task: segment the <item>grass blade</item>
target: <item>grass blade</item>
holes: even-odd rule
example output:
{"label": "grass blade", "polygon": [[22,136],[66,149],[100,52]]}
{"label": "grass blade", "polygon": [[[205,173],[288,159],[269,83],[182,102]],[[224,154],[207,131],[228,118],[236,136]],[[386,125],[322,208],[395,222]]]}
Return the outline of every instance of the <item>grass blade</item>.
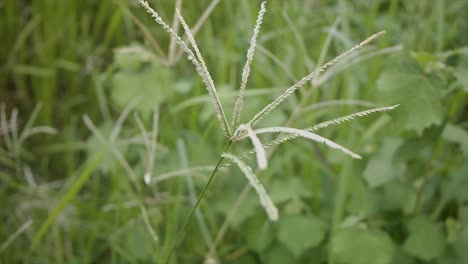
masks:
{"label": "grass blade", "polygon": [[30,248],[30,251],[34,251],[38,245],[38,244],[51,225],[56,219],[64,208],[72,201],[83,186],[87,181],[93,172],[97,167],[107,152],[107,147],[98,153],[92,158],[89,159],[86,166],[78,177],[76,181],[70,188],[63,196],[54,209],[49,215],[33,238]]}

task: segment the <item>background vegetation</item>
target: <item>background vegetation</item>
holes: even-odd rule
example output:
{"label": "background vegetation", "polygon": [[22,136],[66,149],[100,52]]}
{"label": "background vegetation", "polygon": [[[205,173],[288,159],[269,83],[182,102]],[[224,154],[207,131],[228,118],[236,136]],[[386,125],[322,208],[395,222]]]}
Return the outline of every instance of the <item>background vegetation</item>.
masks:
{"label": "background vegetation", "polygon": [[[246,181],[237,169],[225,169],[219,174],[202,203],[200,213],[191,223],[184,239],[176,251],[177,263],[201,263],[215,259],[220,263],[374,263],[468,263],[468,119],[467,0],[373,1],[312,0],[308,1],[269,1],[250,80],[245,115],[250,116],[295,81],[309,72],[322,61],[343,52],[375,32],[386,30],[385,36],[342,65],[340,72],[321,84],[303,89],[264,123],[283,125],[293,111],[300,109],[301,116],[290,121],[294,127],[303,127],[374,106],[400,104],[399,108],[388,114],[377,114],[323,130],[319,133],[363,155],[363,160],[353,160],[335,151],[298,139],[282,146],[273,153],[268,170],[258,175],[280,210],[280,220],[274,223],[269,222],[255,195],[244,190]],[[0,0],[0,100],[3,104],[0,140],[0,263],[158,263],[167,253],[197,194],[203,186],[222,148],[223,137],[200,80],[185,57],[178,60],[169,46],[169,37],[134,1],[88,0],[52,1]],[[233,103],[259,5],[258,1],[223,1],[219,2],[196,37],[225,104]],[[181,10],[190,26],[195,23],[212,1],[181,1]],[[172,21],[175,1],[149,1],[167,22]],[[154,159],[141,124],[149,131],[158,132]],[[152,182],[146,185],[143,178],[151,164],[154,160]],[[97,125],[93,134],[83,122],[84,114]],[[152,121],[154,106],[159,110],[158,130]],[[128,110],[132,112],[122,125],[118,119]],[[36,119],[32,110],[39,104],[43,105]],[[331,40],[328,50],[324,53],[329,35]]]}

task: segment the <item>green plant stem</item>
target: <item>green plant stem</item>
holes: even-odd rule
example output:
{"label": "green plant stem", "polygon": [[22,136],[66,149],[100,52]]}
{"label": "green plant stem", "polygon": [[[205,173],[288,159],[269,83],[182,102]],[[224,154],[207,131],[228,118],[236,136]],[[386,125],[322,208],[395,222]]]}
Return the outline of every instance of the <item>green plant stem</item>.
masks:
{"label": "green plant stem", "polygon": [[[220,156],[220,158],[209,179],[200,193],[198,198],[189,215],[185,221],[181,229],[178,233],[176,238],[164,262],[165,263],[169,263],[170,258],[177,246],[177,245],[185,232],[186,229],[188,224],[194,216],[195,212],[204,196],[206,191],[210,185],[214,178],[224,158]],[[224,152],[227,152],[233,142],[230,139],[229,141],[224,149]]]}

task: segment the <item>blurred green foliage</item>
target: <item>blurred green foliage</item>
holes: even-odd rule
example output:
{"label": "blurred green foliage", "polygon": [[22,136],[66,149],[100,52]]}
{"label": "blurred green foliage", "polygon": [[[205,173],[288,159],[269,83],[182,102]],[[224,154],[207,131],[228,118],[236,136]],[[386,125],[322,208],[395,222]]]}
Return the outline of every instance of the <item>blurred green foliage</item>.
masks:
{"label": "blurred green foliage", "polygon": [[[365,54],[401,44],[403,49],[366,59],[344,70],[320,86],[304,102],[306,91],[302,90],[262,123],[270,125],[282,125],[296,108],[330,100],[353,99],[384,105],[400,104],[399,108],[388,114],[374,115],[323,130],[320,134],[348,147],[364,157],[361,161],[351,160],[340,153],[297,139],[279,147],[270,160],[268,170],[258,175],[280,210],[280,220],[270,224],[253,193],[247,193],[235,212],[233,208],[247,182],[237,170],[222,170],[200,206],[201,218],[191,222],[184,239],[177,249],[173,263],[202,263],[209,251],[222,263],[341,263],[345,264],[468,263],[468,117],[468,38],[468,2],[461,0],[406,1],[396,0],[358,1],[326,0],[312,1],[274,1],[268,3],[247,92],[244,119],[249,118],[291,84],[316,67],[328,34],[333,31],[331,45],[325,58],[332,58],[377,31],[386,30],[387,34],[361,53]],[[152,176],[188,168],[179,175],[192,177],[197,194],[204,185],[210,171],[189,169],[216,163],[223,144],[223,137],[201,82],[184,56],[179,61],[169,46],[170,38],[134,1],[54,0],[0,0],[0,101],[6,105],[6,120],[12,120],[14,108],[19,109],[18,127],[22,129],[37,103],[44,105],[34,126],[52,126],[60,132],[56,135],[33,135],[17,148],[11,148],[9,124],[3,123],[0,138],[0,263],[159,263],[167,253],[192,205],[184,176],[144,185],[143,176],[150,166],[138,117],[148,131],[153,129],[153,107],[159,108],[158,135]],[[255,19],[260,3],[256,1],[227,1],[219,3],[195,36],[225,105],[233,104]],[[361,110],[363,106],[342,105],[306,111],[292,123],[292,127],[303,127]],[[181,11],[190,25],[194,24],[212,1],[181,1]],[[148,1],[168,22],[172,21],[175,1]],[[108,148],[112,143],[128,164],[138,183],[133,182],[118,156],[110,149],[92,172],[95,156]],[[83,115],[90,116],[104,140],[91,133],[82,120]],[[130,104],[132,110],[117,134],[114,124]],[[157,240],[148,232],[148,224],[154,228]],[[233,150],[238,153],[250,147],[246,144]],[[185,150],[178,149],[176,141],[183,142]],[[25,229],[19,228],[29,220],[33,223]],[[118,137],[108,142],[114,132]]]}

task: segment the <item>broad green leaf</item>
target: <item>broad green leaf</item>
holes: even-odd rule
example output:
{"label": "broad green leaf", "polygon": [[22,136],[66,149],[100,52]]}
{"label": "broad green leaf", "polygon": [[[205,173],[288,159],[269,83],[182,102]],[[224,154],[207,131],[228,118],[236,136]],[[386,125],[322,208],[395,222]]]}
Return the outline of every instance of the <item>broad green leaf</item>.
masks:
{"label": "broad green leaf", "polygon": [[450,142],[452,142],[460,144],[463,150],[464,154],[468,157],[468,131],[459,126],[454,125],[450,124],[447,124],[442,134],[442,137],[446,140]]}
{"label": "broad green leaf", "polygon": [[464,166],[459,169],[453,168],[450,174],[449,180],[443,183],[441,187],[443,196],[447,201],[453,199],[463,204],[468,201],[468,192],[466,192],[466,186],[468,186],[468,164],[464,164]]}
{"label": "broad green leaf", "polygon": [[395,250],[395,251],[393,259],[391,263],[394,264],[417,264],[417,260],[414,258],[405,253],[404,251],[399,248]]}
{"label": "broad green leaf", "polygon": [[443,97],[443,84],[441,80],[435,76],[423,74],[420,69],[414,66],[404,66],[397,70],[388,70],[382,73],[377,82],[378,95],[384,103],[389,105],[400,104],[399,108],[390,113],[394,116],[396,125],[406,130],[412,130],[420,134],[424,128],[441,123],[443,116],[443,109],[441,101]]}
{"label": "broad green leaf", "polygon": [[247,243],[250,248],[260,253],[264,251],[267,247],[271,245],[274,240],[274,236],[273,227],[272,223],[266,218],[263,212],[255,214],[255,217],[250,218],[247,222],[243,230],[245,234]]}
{"label": "broad green leaf", "polygon": [[270,189],[270,195],[275,203],[279,203],[284,202],[290,199],[298,197],[310,197],[311,193],[307,186],[303,181],[302,178],[296,177],[288,177],[286,178],[278,179],[273,182]]}
{"label": "broad green leaf", "polygon": [[127,70],[136,70],[144,64],[149,62],[153,60],[154,62],[155,56],[150,51],[146,49],[142,46],[138,44],[131,44],[133,45],[118,48],[114,50],[114,60],[113,64],[121,69]]}
{"label": "broad green leaf", "polygon": [[[243,255],[234,258],[230,261],[226,261],[225,263],[230,264],[257,264],[258,262],[255,256],[251,254],[241,254]],[[214,262],[217,263],[219,262]]]}
{"label": "broad green leaf", "polygon": [[338,231],[333,239],[332,250],[333,256],[337,263],[346,264],[386,264],[391,263],[394,253],[395,248],[391,239],[385,234],[379,232],[361,229],[357,227],[348,227],[350,228],[345,228]]}
{"label": "broad green leaf", "polygon": [[119,71],[112,76],[111,89],[111,100],[118,109],[122,109],[132,100],[137,100],[137,105],[133,108],[143,114],[150,114],[153,110],[155,106],[168,99],[174,92],[172,78],[170,71],[162,65],[152,64],[138,71],[129,71],[123,70]]}
{"label": "broad green leaf", "polygon": [[[237,211],[234,215],[231,220],[233,226],[238,226],[254,215],[258,208],[258,199],[254,192],[250,192],[245,199],[243,199],[242,205],[241,209]],[[212,208],[213,210],[221,213],[225,216],[227,216],[232,208],[233,205],[237,200],[239,193],[237,192],[229,192],[225,191],[223,195],[212,204]]]}
{"label": "broad green leaf", "polygon": [[[460,263],[468,263],[468,249],[467,251],[468,245],[468,222],[462,227],[462,231],[460,235],[458,240],[454,245],[455,253],[460,260],[461,260]],[[468,209],[468,208],[464,208],[467,209]]]}
{"label": "broad green leaf", "polygon": [[409,236],[404,243],[403,247],[405,251],[414,256],[418,258],[423,260],[428,261],[432,260],[442,255],[444,251],[446,242],[444,235],[440,227],[436,223],[426,216],[420,215],[410,221],[409,226]]}
{"label": "broad green leaf", "polygon": [[468,68],[461,67],[457,69],[456,68],[455,75],[458,81],[462,86],[465,92],[468,92]]}
{"label": "broad green leaf", "polygon": [[423,137],[412,137],[406,138],[404,143],[397,150],[394,155],[394,161],[398,163],[401,162],[406,162],[410,160],[413,160],[421,155],[421,152],[427,149],[431,149],[433,142],[429,137]]}
{"label": "broad green leaf", "polygon": [[379,154],[373,156],[367,165],[363,173],[364,178],[371,189],[384,185],[393,179],[398,175],[400,175],[404,172],[405,168],[402,163],[398,164],[394,164],[393,156],[396,151],[402,143],[402,139],[392,138],[388,138],[384,140],[382,147],[381,145]]}
{"label": "broad green leaf", "polygon": [[432,64],[437,62],[438,61],[438,57],[434,54],[426,52],[416,52],[412,54],[412,57],[417,61],[418,61],[421,66],[425,69],[427,68],[429,64]]}
{"label": "broad green leaf", "polygon": [[284,263],[292,264],[296,264],[302,263],[298,260],[297,260],[287,248],[281,244],[277,243],[266,252],[265,257],[265,261],[261,263],[276,264],[286,264]]}
{"label": "broad green leaf", "polygon": [[378,192],[381,194],[381,199],[379,203],[380,207],[384,210],[400,210],[405,212],[413,208],[415,202],[417,198],[416,194],[408,184],[404,184],[398,181],[394,181],[384,186],[382,192]]}
{"label": "broad green leaf", "polygon": [[352,213],[361,216],[367,216],[375,212],[378,207],[376,200],[376,195],[370,191],[368,187],[364,183],[362,180],[357,180],[353,182],[352,189],[350,193],[349,206],[348,204],[347,210]]}
{"label": "broad green leaf", "polygon": [[299,214],[304,211],[307,207],[305,203],[300,199],[302,198],[295,197],[297,198],[293,198],[284,203],[282,210],[284,213],[293,215],[294,214]]}
{"label": "broad green leaf", "polygon": [[442,134],[442,137],[446,140],[451,141],[449,142],[454,142],[465,145],[468,145],[468,131],[459,126],[458,126],[451,124],[447,124]]}
{"label": "broad green leaf", "polygon": [[125,231],[124,239],[120,240],[123,244],[123,249],[128,256],[132,259],[137,260],[144,260],[148,261],[151,259],[153,252],[153,246],[154,242],[151,238],[148,231],[143,223],[138,223],[137,225],[133,225]]}
{"label": "broad green leaf", "polygon": [[291,215],[284,215],[280,220],[278,224],[278,240],[282,243],[291,251],[296,258],[300,256],[306,250],[319,245],[325,235],[326,227],[320,218],[313,216]]}

